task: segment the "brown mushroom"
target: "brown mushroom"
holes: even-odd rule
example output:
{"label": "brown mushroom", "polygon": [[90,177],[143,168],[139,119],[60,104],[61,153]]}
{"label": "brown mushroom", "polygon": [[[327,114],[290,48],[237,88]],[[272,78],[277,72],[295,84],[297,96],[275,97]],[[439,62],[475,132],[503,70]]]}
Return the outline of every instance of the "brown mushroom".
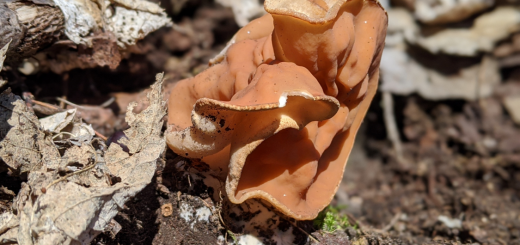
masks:
{"label": "brown mushroom", "polygon": [[169,147],[175,152],[189,158],[200,158],[214,169],[221,169],[226,175],[226,194],[233,203],[240,203],[251,198],[259,198],[269,202],[286,215],[298,219],[313,219],[332,199],[342,178],[345,165],[359,127],[377,88],[379,62],[384,42],[387,20],[386,14],[377,1],[369,0],[332,1],[328,0],[266,0],[264,5],[269,14],[253,21],[238,32],[220,61],[195,77],[181,81],[173,88],[169,102],[169,128],[166,135]]}

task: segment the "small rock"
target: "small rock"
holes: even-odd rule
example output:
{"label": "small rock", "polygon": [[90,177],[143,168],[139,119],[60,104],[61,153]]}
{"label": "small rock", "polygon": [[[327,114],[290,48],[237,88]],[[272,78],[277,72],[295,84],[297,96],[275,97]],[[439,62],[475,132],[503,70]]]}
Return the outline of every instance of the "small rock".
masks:
{"label": "small rock", "polygon": [[477,241],[481,242],[486,240],[487,236],[487,232],[484,230],[479,229],[471,231],[470,230],[470,235],[474,237]]}
{"label": "small rock", "polygon": [[161,194],[168,195],[169,193],[169,189],[165,186],[162,184],[157,184],[157,189]]}
{"label": "small rock", "polygon": [[459,219],[452,219],[446,216],[442,215],[441,215],[439,216],[438,217],[438,221],[440,221],[444,224],[449,228],[461,228],[462,226],[462,221]]}

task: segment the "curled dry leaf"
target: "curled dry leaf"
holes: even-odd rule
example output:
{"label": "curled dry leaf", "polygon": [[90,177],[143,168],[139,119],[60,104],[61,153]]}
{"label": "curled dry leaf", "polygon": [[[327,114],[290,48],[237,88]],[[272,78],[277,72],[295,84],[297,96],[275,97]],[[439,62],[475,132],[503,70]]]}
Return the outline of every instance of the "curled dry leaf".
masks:
{"label": "curled dry leaf", "polygon": [[[389,17],[389,36],[386,42],[392,45],[399,41],[405,41],[419,46],[427,50],[433,54],[445,54],[458,56],[477,57],[483,53],[488,53],[493,51],[497,43],[514,33],[520,30],[520,8],[508,6],[502,6],[477,17],[469,28],[444,28],[436,31],[428,35],[421,34],[419,25],[415,22],[411,13],[403,9],[395,8],[388,11]],[[453,40],[459,40],[454,43]]]}
{"label": "curled dry leaf", "polygon": [[495,4],[495,0],[469,0],[461,1],[455,0],[433,1],[416,0],[414,8],[417,19],[426,24],[437,24],[452,23],[463,20],[474,14],[482,11],[493,6]]}
{"label": "curled dry leaf", "polygon": [[[473,100],[491,95],[500,81],[499,64],[494,58],[486,56],[482,59],[439,54],[435,54],[415,48],[409,44],[424,39],[420,35],[419,27],[415,22],[411,13],[403,9],[392,9],[388,11],[389,25],[385,49],[380,65],[382,82],[381,90],[401,95],[407,95],[413,93],[419,93],[422,97],[433,100],[448,99],[460,99]],[[485,40],[484,34],[473,41],[477,43],[467,46],[472,52],[478,52],[474,48],[480,44],[479,39]],[[458,45],[451,42],[449,45]]]}
{"label": "curled dry leaf", "polygon": [[75,112],[76,114],[76,109],[71,109],[66,111],[58,113],[57,113],[51,116],[39,119],[41,126],[43,130],[55,133],[60,133],[65,127],[71,123],[74,118]]}
{"label": "curled dry leaf", "polygon": [[400,48],[387,47],[381,61],[381,77],[382,79],[381,90],[400,95],[408,95],[412,93],[417,93],[429,100],[456,99],[474,100],[492,95],[493,91],[500,82],[500,76],[498,62],[492,58],[486,57],[481,64],[476,64],[466,67],[461,67],[456,56],[448,60],[437,57],[432,57],[431,61],[446,61],[442,64],[450,64],[451,69],[458,67],[457,72],[447,74],[416,60],[408,53]]}
{"label": "curled dry leaf", "polygon": [[77,116],[77,109],[69,109],[69,110],[62,112],[40,119],[41,128],[45,131],[53,134],[53,140],[66,140],[75,145],[80,146],[85,143],[91,142],[95,134],[95,132],[91,125],[84,124]]}
{"label": "curled dry leaf", "polygon": [[[156,161],[164,150],[165,142],[160,132],[165,111],[161,89],[162,75],[159,75],[148,96],[149,106],[138,115],[128,110],[126,119],[131,127],[124,132],[128,135],[124,143],[130,147],[130,153],[123,151],[119,145],[113,144],[106,150],[101,146],[105,145],[97,139],[79,142],[65,149],[65,153],[61,157],[51,139],[51,133],[45,133],[39,129],[39,122],[32,112],[28,111],[23,102],[9,93],[2,94],[2,107],[11,108],[1,115],[11,115],[1,130],[8,132],[2,141],[2,151],[9,153],[12,158],[1,158],[9,164],[29,170],[28,182],[23,184],[13,205],[19,225],[10,227],[5,234],[16,232],[16,241],[20,244],[87,244],[98,234],[109,228],[110,222],[127,200],[135,195],[150,182],[156,168]],[[29,149],[15,150],[7,142],[14,141],[19,146],[25,146]],[[54,118],[62,118],[66,121],[74,110],[70,110]],[[37,136],[31,141],[24,138],[25,133]],[[53,153],[54,158],[41,158]],[[59,123],[54,125],[54,129],[61,127]],[[39,155],[27,155],[36,151]],[[66,171],[64,176],[59,174]],[[27,142],[20,142],[22,138]],[[2,222],[0,227],[6,226]],[[63,134],[63,131],[54,134]],[[57,166],[52,168],[46,166]],[[20,128],[29,125],[30,127]],[[44,121],[54,121],[49,119]]]}
{"label": "curled dry leaf", "polygon": [[17,242],[16,237],[18,229],[16,229],[19,224],[19,220],[13,213],[9,212],[5,212],[5,213],[0,214],[0,244],[6,244],[13,243]]}
{"label": "curled dry leaf", "polygon": [[[417,38],[416,43],[422,47],[428,50],[432,53],[443,53],[464,56],[476,56],[481,52],[492,52],[497,42],[508,37],[511,34],[520,30],[520,9],[516,7],[499,7],[489,13],[483,14],[476,18],[472,27],[468,29],[454,28],[447,28],[429,36],[421,36]],[[457,39],[457,43],[452,41]]]}
{"label": "curled dry leaf", "polygon": [[149,33],[165,25],[171,25],[171,20],[167,17],[165,12],[157,4],[144,0],[131,1],[125,0],[104,1],[78,0],[71,1],[59,0],[55,0],[56,5],[61,9],[66,19],[65,28],[65,33],[70,40],[77,44],[86,44],[90,47],[92,45],[90,36],[95,32],[105,29],[113,33],[117,40],[117,44],[122,48],[134,44]]}
{"label": "curled dry leaf", "polygon": [[60,26],[70,41],[57,42],[52,46],[35,55],[42,70],[49,69],[58,74],[77,68],[91,68],[101,66],[107,66],[111,69],[117,68],[124,55],[129,53],[122,52],[150,33],[164,26],[169,26],[173,23],[161,7],[155,3],[144,0],[131,1],[127,0],[102,1],[90,0],[55,0],[56,11],[61,11],[65,20]]}
{"label": "curled dry leaf", "polygon": [[59,154],[52,142],[49,135],[40,130],[40,124],[37,118],[32,111],[28,109],[24,101],[10,92],[10,88],[0,94],[0,157],[16,174],[43,167],[52,163],[59,159]]}

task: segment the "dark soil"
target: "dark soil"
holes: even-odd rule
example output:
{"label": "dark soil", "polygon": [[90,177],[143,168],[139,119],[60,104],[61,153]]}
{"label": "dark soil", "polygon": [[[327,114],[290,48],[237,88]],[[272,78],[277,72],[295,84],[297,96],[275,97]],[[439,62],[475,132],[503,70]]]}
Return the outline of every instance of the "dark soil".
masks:
{"label": "dark soil", "polygon": [[[344,179],[332,204],[336,206],[347,205],[341,212],[350,215],[352,221],[358,223],[359,229],[351,228],[331,234],[316,230],[310,222],[300,222],[299,227],[325,244],[520,244],[520,128],[513,123],[501,104],[501,93],[474,103],[456,100],[434,102],[424,100],[417,96],[394,96],[396,117],[400,135],[404,145],[404,159],[397,160],[395,151],[387,139],[379,97],[375,98],[369,111],[346,169]],[[174,21],[184,28],[189,28],[201,35],[191,36],[166,28],[153,33],[138,44],[139,54],[133,54],[122,62],[116,70],[105,68],[75,70],[59,75],[43,71],[31,76],[24,76],[12,69],[5,73],[13,92],[19,95],[30,91],[38,100],[53,104],[60,104],[53,98],[65,96],[71,101],[78,104],[98,105],[109,99],[112,93],[142,91],[153,82],[156,73],[164,71],[169,84],[203,70],[208,60],[219,52],[238,29],[231,11],[208,1],[189,1],[178,14],[173,13],[172,1],[163,1]],[[233,232],[241,232],[224,226],[219,217],[223,203],[216,203],[212,198],[214,191],[191,179],[172,166],[182,161],[185,168],[196,168],[192,163],[177,157],[174,153],[167,151],[151,184],[124,206],[115,219],[121,226],[120,232],[108,231],[98,236],[91,244],[216,244],[220,235],[228,242],[233,242]],[[4,169],[0,169],[0,213],[8,209],[23,180],[23,176],[12,176]],[[108,136],[125,128],[123,109],[114,103],[108,107],[114,114],[107,120],[90,122],[98,132]],[[212,211],[207,221],[182,219],[183,205],[197,209],[206,207]],[[294,234],[301,238],[299,244],[313,243],[302,230],[295,229]],[[520,80],[508,79],[513,72],[510,67],[504,74],[504,80],[511,80],[509,86],[520,86]],[[164,213],[169,204],[172,208],[172,214]],[[195,218],[195,210],[187,210],[192,214]]]}

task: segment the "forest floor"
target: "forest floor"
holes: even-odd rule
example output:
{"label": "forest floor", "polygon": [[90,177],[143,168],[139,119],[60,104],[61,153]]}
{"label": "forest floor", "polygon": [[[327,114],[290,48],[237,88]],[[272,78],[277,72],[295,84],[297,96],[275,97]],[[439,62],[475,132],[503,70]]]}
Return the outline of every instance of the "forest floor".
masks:
{"label": "forest floor", "polygon": [[[346,168],[343,181],[331,205],[341,215],[348,217],[350,225],[334,232],[326,232],[313,225],[312,221],[298,223],[300,229],[293,229],[296,244],[309,244],[314,242],[307,237],[311,235],[324,244],[520,244],[520,129],[501,106],[501,94],[473,102],[460,100],[428,101],[416,96],[394,96],[397,126],[403,142],[403,156],[398,158],[387,137],[383,116],[381,95],[377,95],[367,115]],[[59,105],[55,97],[64,97],[76,104],[97,106],[115,96],[113,103],[91,114],[84,114],[83,119],[101,134],[109,136],[128,127],[123,118],[128,102],[143,98],[145,89],[153,82],[156,73],[165,72],[165,88],[169,88],[177,81],[202,71],[207,66],[208,60],[217,54],[238,29],[231,11],[212,3],[187,2],[184,10],[173,19],[183,30],[164,28],[151,34],[139,43],[135,52],[124,59],[115,71],[107,68],[77,69],[58,75],[51,72],[41,72],[28,76],[21,76],[13,72],[7,74],[14,94],[30,91],[36,100]],[[168,150],[159,165],[152,182],[125,206],[114,219],[122,226],[117,234],[107,232],[97,237],[91,244],[214,244],[223,237],[230,243],[238,231],[223,227],[218,216],[213,214],[208,223],[188,224],[179,214],[185,203],[194,208],[213,207],[222,208],[222,204],[214,203],[207,190],[187,187],[189,179],[178,178],[178,170],[167,163],[178,156]],[[15,194],[20,190],[23,177],[13,177],[0,169],[0,211],[9,209]],[[516,85],[507,84],[520,90],[520,73],[512,70],[503,74],[510,81],[516,81]]]}

